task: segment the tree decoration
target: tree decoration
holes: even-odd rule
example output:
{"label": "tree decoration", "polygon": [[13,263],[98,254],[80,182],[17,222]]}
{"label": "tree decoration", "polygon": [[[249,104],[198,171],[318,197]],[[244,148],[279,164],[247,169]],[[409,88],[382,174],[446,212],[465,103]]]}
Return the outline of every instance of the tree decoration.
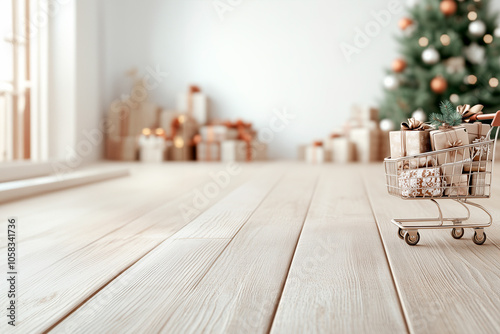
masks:
{"label": "tree decoration", "polygon": [[412,113],[411,117],[421,122],[425,122],[427,120],[427,116],[425,112],[420,108],[419,108]]}
{"label": "tree decoration", "polygon": [[392,64],[392,68],[394,72],[398,73],[404,71],[407,65],[405,61],[402,59],[395,59]]}
{"label": "tree decoration", "polygon": [[[431,112],[435,111],[441,100],[448,99],[455,104],[471,101],[484,103],[486,110],[500,110],[500,14],[494,10],[492,1],[480,0],[410,0],[411,4],[406,7],[407,11],[399,21],[398,49],[405,64],[403,71],[400,61],[388,61],[388,68],[383,84],[383,98],[379,108],[381,119],[392,119],[396,125],[411,117],[416,110],[421,110],[429,117]],[[409,0],[403,0],[404,4]]]}
{"label": "tree decoration", "polygon": [[446,16],[449,16],[454,15],[457,9],[457,5],[455,1],[453,0],[442,0],[440,4],[440,9],[442,13]]}
{"label": "tree decoration", "polygon": [[475,20],[469,24],[468,30],[470,33],[472,35],[476,37],[480,37],[484,35],[486,31],[486,26],[484,22],[480,20]]}
{"label": "tree decoration", "polygon": [[382,121],[381,119],[379,126],[382,131],[392,131],[395,129],[395,125],[393,121],[390,119],[383,119]]}
{"label": "tree decoration", "polygon": [[433,92],[437,94],[441,94],[447,90],[448,84],[446,80],[441,76],[437,76],[433,78],[430,83],[430,86]]}
{"label": "tree decoration", "polygon": [[437,50],[432,47],[429,47],[422,52],[422,60],[427,64],[435,64],[440,61],[440,56]]}
{"label": "tree decoration", "polygon": [[398,23],[400,29],[403,30],[407,29],[407,28],[413,24],[413,20],[410,19],[406,17],[400,19],[399,24]]}
{"label": "tree decoration", "polygon": [[454,74],[461,73],[464,71],[465,67],[465,59],[462,57],[451,57],[444,61],[446,68],[447,72],[450,74]]}
{"label": "tree decoration", "polygon": [[442,101],[440,105],[440,113],[433,113],[430,115],[431,125],[437,128],[443,126],[447,127],[460,125],[462,121],[462,115],[456,111],[452,103],[448,101]]}
{"label": "tree decoration", "polygon": [[399,87],[399,82],[397,78],[396,77],[392,75],[389,75],[384,78],[384,87],[389,90],[394,90]]}
{"label": "tree decoration", "polygon": [[485,47],[481,46],[474,42],[464,49],[465,57],[466,55],[467,60],[473,64],[480,64],[484,62],[485,56]]}

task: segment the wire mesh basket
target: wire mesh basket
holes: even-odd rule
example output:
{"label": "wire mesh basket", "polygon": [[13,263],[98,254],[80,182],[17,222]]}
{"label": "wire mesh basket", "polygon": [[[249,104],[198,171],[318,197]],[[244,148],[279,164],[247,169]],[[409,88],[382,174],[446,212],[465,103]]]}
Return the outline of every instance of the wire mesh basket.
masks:
{"label": "wire mesh basket", "polygon": [[[491,187],[498,130],[491,140],[491,129],[487,136],[468,145],[457,145],[449,148],[401,158],[385,158],[384,163],[387,189],[389,194],[407,200],[430,200],[437,205],[439,216],[435,218],[392,219],[392,223],[399,227],[398,235],[410,245],[415,245],[421,240],[417,229],[451,228],[453,238],[460,239],[464,233],[464,228],[471,228],[475,230],[473,241],[477,244],[485,243],[486,235],[483,229],[491,225],[493,220],[491,214],[483,207],[469,200],[491,197]],[[467,210],[467,217],[444,218],[437,200],[448,199],[454,200]],[[473,206],[485,212],[491,220],[485,223],[463,223],[471,218],[468,206]],[[478,120],[493,119],[492,126],[500,126],[500,110],[496,114],[482,115],[476,116]]]}

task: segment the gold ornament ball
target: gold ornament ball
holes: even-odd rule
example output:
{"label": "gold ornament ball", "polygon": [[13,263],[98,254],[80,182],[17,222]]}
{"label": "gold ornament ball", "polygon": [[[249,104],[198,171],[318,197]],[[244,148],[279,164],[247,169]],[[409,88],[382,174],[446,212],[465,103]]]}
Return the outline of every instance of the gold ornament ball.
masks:
{"label": "gold ornament ball", "polygon": [[392,64],[392,68],[394,72],[398,73],[402,72],[406,68],[407,64],[403,59],[395,59]]}
{"label": "gold ornament ball", "polygon": [[430,85],[432,91],[437,94],[441,94],[446,91],[448,85],[446,80],[441,76],[436,76],[431,80]]}
{"label": "gold ornament ball", "polygon": [[456,11],[457,9],[457,5],[455,1],[453,0],[443,0],[440,4],[440,9],[442,13],[446,16],[448,16],[453,15]]}
{"label": "gold ornament ball", "polygon": [[413,22],[410,18],[409,18],[405,17],[399,20],[399,26],[401,30],[405,30],[407,28],[414,23]]}

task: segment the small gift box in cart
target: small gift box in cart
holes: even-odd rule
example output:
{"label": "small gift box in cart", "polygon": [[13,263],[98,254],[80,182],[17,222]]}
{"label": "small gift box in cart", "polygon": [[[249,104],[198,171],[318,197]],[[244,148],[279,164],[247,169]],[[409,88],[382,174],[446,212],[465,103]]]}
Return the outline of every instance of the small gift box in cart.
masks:
{"label": "small gift box in cart", "polygon": [[[464,228],[474,228],[473,242],[481,246],[486,240],[484,229],[492,224],[492,215],[482,206],[469,199],[489,198],[491,194],[491,187],[496,141],[498,137],[498,132],[491,140],[491,129],[500,125],[500,110],[494,114],[474,114],[468,121],[473,121],[493,120],[489,132],[484,136],[465,145],[454,137],[460,127],[442,131],[449,136],[447,148],[414,155],[395,158],[386,158],[384,162],[387,188],[390,195],[396,196],[406,200],[429,200],[437,206],[438,212],[438,218],[392,219],[392,223],[398,227],[398,234],[400,238],[405,240],[408,245],[415,245],[420,241],[419,229],[451,229],[452,238],[459,239],[464,235]],[[453,200],[465,208],[467,213],[466,217],[449,218],[444,217],[438,201],[444,199]],[[467,223],[471,216],[469,205],[485,212],[490,219],[484,223]]]}

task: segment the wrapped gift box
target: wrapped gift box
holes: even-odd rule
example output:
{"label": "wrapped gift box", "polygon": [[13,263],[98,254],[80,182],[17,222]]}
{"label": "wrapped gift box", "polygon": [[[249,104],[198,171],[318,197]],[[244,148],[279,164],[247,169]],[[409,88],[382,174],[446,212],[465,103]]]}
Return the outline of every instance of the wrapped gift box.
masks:
{"label": "wrapped gift box", "polygon": [[355,161],[355,147],[354,143],[349,140],[348,138],[344,137],[341,137],[332,139],[331,144],[332,150],[331,148],[332,161],[335,163],[347,163]]}
{"label": "wrapped gift box", "polygon": [[170,110],[165,110],[161,111],[160,116],[159,126],[165,131],[166,137],[171,138],[173,134],[172,133],[172,122],[180,116],[180,114],[178,111]]}
{"label": "wrapped gift box", "polygon": [[429,152],[431,148],[430,141],[430,130],[425,130],[423,131],[390,131],[389,135],[390,137],[390,150],[391,158],[398,158],[400,157],[417,155],[423,153]]}
{"label": "wrapped gift box", "polygon": [[149,162],[158,163],[164,161],[165,159],[167,144],[164,138],[152,135],[146,136],[142,134],[139,138],[139,156],[141,162]]}
{"label": "wrapped gift box", "polygon": [[267,156],[267,145],[263,143],[256,141],[247,142],[242,140],[226,140],[221,143],[221,161],[225,162],[238,161],[255,161],[266,160]]}
{"label": "wrapped gift box", "polygon": [[194,160],[194,153],[195,147],[190,142],[186,142],[182,136],[176,136],[173,140],[173,145],[169,153],[172,161],[187,161]]}
{"label": "wrapped gift box", "polygon": [[451,151],[446,153],[438,154],[438,161],[439,165],[453,163],[451,166],[442,166],[443,173],[446,179],[447,184],[455,184],[461,182],[460,180],[464,164],[464,160],[470,159],[470,149],[466,148],[460,149],[460,146],[467,145],[469,144],[469,139],[467,131],[465,128],[460,126],[461,127],[455,127],[442,130],[435,130],[430,132],[431,144],[433,151],[451,148],[459,148],[458,150]]}
{"label": "wrapped gift box", "polygon": [[323,163],[327,161],[327,156],[325,148],[321,145],[323,144],[319,142],[317,143],[312,144],[314,145],[308,145],[305,149],[305,158],[306,162],[310,163],[315,164]]}
{"label": "wrapped gift box", "polygon": [[380,137],[378,129],[362,128],[357,128],[349,130],[349,140],[354,143],[355,149],[355,160],[361,162],[366,163],[370,162],[377,161],[379,156],[379,137]]}
{"label": "wrapped gift box", "polygon": [[454,182],[450,184],[447,184],[444,194],[447,196],[453,197],[460,196],[464,196],[468,195],[469,191],[469,175],[465,174],[456,177],[454,177]]}
{"label": "wrapped gift box", "polygon": [[[200,124],[206,124],[208,119],[208,98],[203,92],[199,92],[192,93],[192,115],[196,121]],[[189,108],[189,98],[190,92],[186,92],[178,95],[177,102],[177,110],[187,113]]]}
{"label": "wrapped gift box", "polygon": [[136,136],[116,137],[118,136],[108,136],[106,140],[106,155],[107,159],[114,160],[129,161],[133,161],[137,160],[138,154],[138,141]]}
{"label": "wrapped gift box", "polygon": [[390,131],[384,131],[380,130],[379,133],[380,138],[379,139],[379,156],[377,160],[382,161],[386,158],[391,156],[390,137]]}
{"label": "wrapped gift box", "polygon": [[214,142],[201,142],[196,145],[196,159],[199,161],[220,161],[221,159],[221,146],[220,142],[216,142],[212,141]]}
{"label": "wrapped gift box", "polygon": [[398,178],[399,186],[402,196],[407,197],[441,197],[443,192],[442,177],[439,166],[434,168],[421,168],[401,171]]}
{"label": "wrapped gift box", "polygon": [[484,124],[481,122],[477,122],[473,123],[464,123],[460,126],[463,126],[467,131],[469,138],[469,143],[473,143],[474,140],[487,136],[488,133],[491,128],[492,127],[488,124]]}
{"label": "wrapped gift box", "polygon": [[216,141],[233,140],[237,139],[239,134],[237,129],[233,128],[229,128],[224,125],[208,125],[200,127],[200,133],[202,140],[210,142]]}
{"label": "wrapped gift box", "polygon": [[472,173],[470,177],[470,194],[473,196],[488,196],[490,191],[490,185],[489,187],[491,175],[492,174],[479,172],[480,173]]}
{"label": "wrapped gift box", "polygon": [[357,105],[353,105],[351,109],[351,119],[357,120],[359,121],[361,125],[369,121],[373,121],[378,122],[379,118],[379,111],[377,108],[366,106]]}
{"label": "wrapped gift box", "polygon": [[491,140],[486,137],[484,135],[483,137],[475,139],[474,139],[472,143],[475,144],[471,153],[474,161],[492,161],[493,159],[493,152],[492,148],[491,143],[488,142]]}

